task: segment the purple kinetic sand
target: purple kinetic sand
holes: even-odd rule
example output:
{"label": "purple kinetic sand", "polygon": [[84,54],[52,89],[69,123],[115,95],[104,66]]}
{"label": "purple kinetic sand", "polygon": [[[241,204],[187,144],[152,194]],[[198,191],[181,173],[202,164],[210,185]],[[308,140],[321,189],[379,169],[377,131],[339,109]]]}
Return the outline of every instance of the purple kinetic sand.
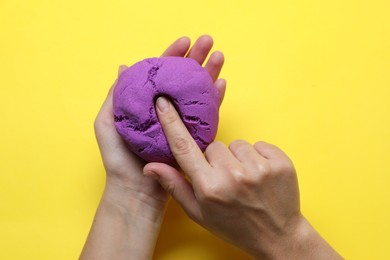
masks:
{"label": "purple kinetic sand", "polygon": [[114,91],[114,116],[116,129],[126,142],[131,150],[146,161],[164,162],[171,164],[175,162],[155,111],[155,100],[160,96],[164,96],[170,99],[178,111],[185,125],[203,152],[216,136],[218,124],[219,101],[218,92],[208,72],[195,61],[189,58],[175,57],[164,57],[162,58],[150,58],[139,62],[125,70],[120,76]]}

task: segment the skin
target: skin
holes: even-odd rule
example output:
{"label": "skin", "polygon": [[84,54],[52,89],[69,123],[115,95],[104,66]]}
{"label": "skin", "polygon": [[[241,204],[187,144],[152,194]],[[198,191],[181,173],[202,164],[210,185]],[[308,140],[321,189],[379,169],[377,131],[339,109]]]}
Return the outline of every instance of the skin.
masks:
{"label": "skin", "polygon": [[[113,115],[113,90],[116,84],[115,80],[95,120],[94,127],[97,140],[106,172],[106,185],[89,234],[79,259],[151,259],[169,197],[169,193],[164,190],[157,181],[143,174],[143,169],[146,163],[128,150],[125,144],[115,129]],[[162,56],[178,56],[192,58],[202,65],[205,61],[213,45],[211,36],[205,35],[198,38],[190,50],[191,43],[189,38],[185,37],[178,39],[165,50]],[[221,103],[225,92],[226,81],[218,78],[224,62],[224,55],[217,51],[211,54],[204,66],[212,78],[219,92]],[[118,75],[128,67],[123,65],[119,67]]]}
{"label": "skin", "polygon": [[[113,120],[112,93],[115,82],[95,121],[95,132],[106,171],[106,186],[89,235],[79,259],[151,259],[168,199],[171,195],[182,207],[190,218],[227,242],[242,249],[256,259],[343,259],[340,255],[319,235],[300,212],[298,183],[296,172],[292,163],[285,153],[275,146],[264,142],[258,142],[252,145],[242,140],[233,141],[227,148],[222,142],[212,142],[203,154],[189,134],[173,105],[163,97],[157,98],[156,111],[172,151],[180,167],[177,169],[162,163],[146,163],[129,151],[115,129]],[[208,36],[202,36],[195,43],[189,52],[190,42],[186,37],[179,39],[164,51],[163,56],[179,56],[192,58],[203,64],[212,46],[212,39]],[[218,78],[224,61],[223,54],[219,52],[213,52],[204,66],[215,82],[222,103],[227,81]],[[118,75],[127,67],[120,66]]]}
{"label": "skin", "polygon": [[144,174],[158,181],[161,185],[182,207],[190,218],[219,237],[249,253],[256,259],[342,259],[340,255],[318,234],[300,212],[298,183],[295,169],[291,161],[285,153],[275,146],[264,142],[258,142],[252,145],[242,140],[233,141],[227,148],[222,142],[214,142],[208,146],[204,155],[198,147],[184,125],[174,107],[167,99],[160,97],[157,101],[157,113],[172,152],[180,167],[181,171],[168,165],[160,163],[149,163],[144,168]]}
{"label": "skin", "polygon": [[144,174],[158,181],[161,185],[181,206],[190,218],[219,237],[245,251],[256,259],[343,259],[340,255],[318,234],[300,212],[298,183],[296,173],[293,164],[286,154],[276,146],[263,142],[258,142],[252,145],[242,140],[233,141],[227,148],[222,142],[214,142],[208,146],[204,156],[184,125],[174,107],[167,99],[160,97],[157,101],[157,113],[164,132],[176,161],[180,165],[181,171],[163,163],[149,163],[144,168]]}

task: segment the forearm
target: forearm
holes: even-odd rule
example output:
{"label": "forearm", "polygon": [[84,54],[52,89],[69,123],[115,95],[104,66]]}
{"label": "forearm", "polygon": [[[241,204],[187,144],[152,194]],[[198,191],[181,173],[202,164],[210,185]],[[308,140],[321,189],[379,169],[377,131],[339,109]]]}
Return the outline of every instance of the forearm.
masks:
{"label": "forearm", "polygon": [[300,231],[298,234],[299,237],[296,238],[297,244],[296,250],[296,254],[299,259],[305,259],[332,260],[336,260],[343,259],[326,241],[311,225],[304,217],[300,227]]}
{"label": "forearm", "polygon": [[153,252],[158,235],[164,212],[164,208],[156,208],[153,204],[139,198],[134,198],[134,194],[128,194],[134,191],[126,191],[108,182],[96,213],[89,236],[80,257],[81,260],[88,259],[152,259]]}

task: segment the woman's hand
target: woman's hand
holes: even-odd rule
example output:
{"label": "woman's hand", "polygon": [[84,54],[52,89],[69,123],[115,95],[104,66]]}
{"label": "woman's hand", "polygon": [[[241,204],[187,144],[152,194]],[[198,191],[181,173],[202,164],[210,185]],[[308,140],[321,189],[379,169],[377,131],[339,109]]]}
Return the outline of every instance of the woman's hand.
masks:
{"label": "woman's hand", "polygon": [[[156,181],[150,178],[146,178],[142,173],[145,162],[130,151],[126,146],[124,142],[115,129],[113,115],[113,90],[116,84],[116,80],[109,92],[107,97],[95,121],[95,131],[104,164],[107,174],[107,185],[109,189],[113,189],[125,191],[125,201],[130,197],[139,198],[156,207],[162,209],[168,198],[166,193]],[[213,39],[209,36],[205,35],[198,38],[198,39],[189,51],[190,43],[190,39],[186,37],[181,38],[177,40],[165,50],[162,56],[178,56],[192,58],[202,65],[206,59],[213,45]],[[225,92],[226,82],[224,79],[217,79],[224,62],[224,55],[217,51],[212,53],[206,63],[205,68],[209,73],[215,83],[220,95],[221,103]],[[122,65],[119,69],[118,73],[118,77],[127,67]],[[122,200],[119,198],[114,198],[116,200]]]}
{"label": "woman's hand", "polygon": [[[143,175],[144,161],[128,150],[124,142],[115,129],[113,114],[113,91],[116,81],[111,88],[95,121],[95,130],[96,136],[107,175],[105,190],[96,213],[92,227],[82,253],[79,259],[151,259],[168,199],[168,193],[153,179]],[[195,59],[199,64],[203,64],[211,49],[213,44],[211,37],[202,35],[195,43],[189,52],[190,40],[186,37],[180,38],[167,48],[162,56],[179,56]],[[222,101],[226,86],[226,82],[222,79],[217,79],[223,65],[224,59],[223,54],[219,52],[213,52],[207,62],[205,67],[215,82],[220,94],[220,100]],[[118,75],[127,68],[126,66],[120,66]]]}
{"label": "woman's hand", "polygon": [[298,183],[296,173],[292,163],[285,153],[275,146],[264,142],[257,142],[254,146],[242,140],[232,142],[228,148],[222,142],[214,142],[208,146],[204,156],[184,125],[174,107],[165,97],[159,97],[156,103],[157,113],[172,152],[177,162],[180,166],[185,176],[176,169],[166,164],[160,163],[148,163],[144,169],[144,174],[158,180],[163,188],[173,196],[187,213],[189,217],[219,237],[251,254],[254,258],[269,259],[340,259],[339,255],[319,236],[302,215],[300,211]]}

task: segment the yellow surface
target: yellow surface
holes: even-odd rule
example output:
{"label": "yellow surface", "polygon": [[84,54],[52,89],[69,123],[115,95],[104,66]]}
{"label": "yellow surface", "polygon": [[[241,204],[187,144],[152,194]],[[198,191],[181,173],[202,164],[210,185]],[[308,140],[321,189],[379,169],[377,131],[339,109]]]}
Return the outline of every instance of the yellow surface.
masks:
{"label": "yellow surface", "polygon": [[[295,163],[299,176],[303,212],[324,237],[347,259],[390,259],[390,148],[390,2],[386,0],[254,1],[130,1],[41,1],[0,0],[0,119],[0,259],[76,259],[84,243],[104,185],[104,172],[93,132],[93,120],[115,76],[119,64],[131,64],[143,58],[159,55],[170,42],[184,34],[194,38],[205,33],[214,35],[216,49],[224,51],[227,62],[222,75],[228,80],[228,90],[222,110],[218,139],[228,143],[235,139],[264,140],[277,144],[288,153]],[[171,204],[157,247],[156,259],[247,259],[239,251],[216,239],[189,221],[176,204]]]}

